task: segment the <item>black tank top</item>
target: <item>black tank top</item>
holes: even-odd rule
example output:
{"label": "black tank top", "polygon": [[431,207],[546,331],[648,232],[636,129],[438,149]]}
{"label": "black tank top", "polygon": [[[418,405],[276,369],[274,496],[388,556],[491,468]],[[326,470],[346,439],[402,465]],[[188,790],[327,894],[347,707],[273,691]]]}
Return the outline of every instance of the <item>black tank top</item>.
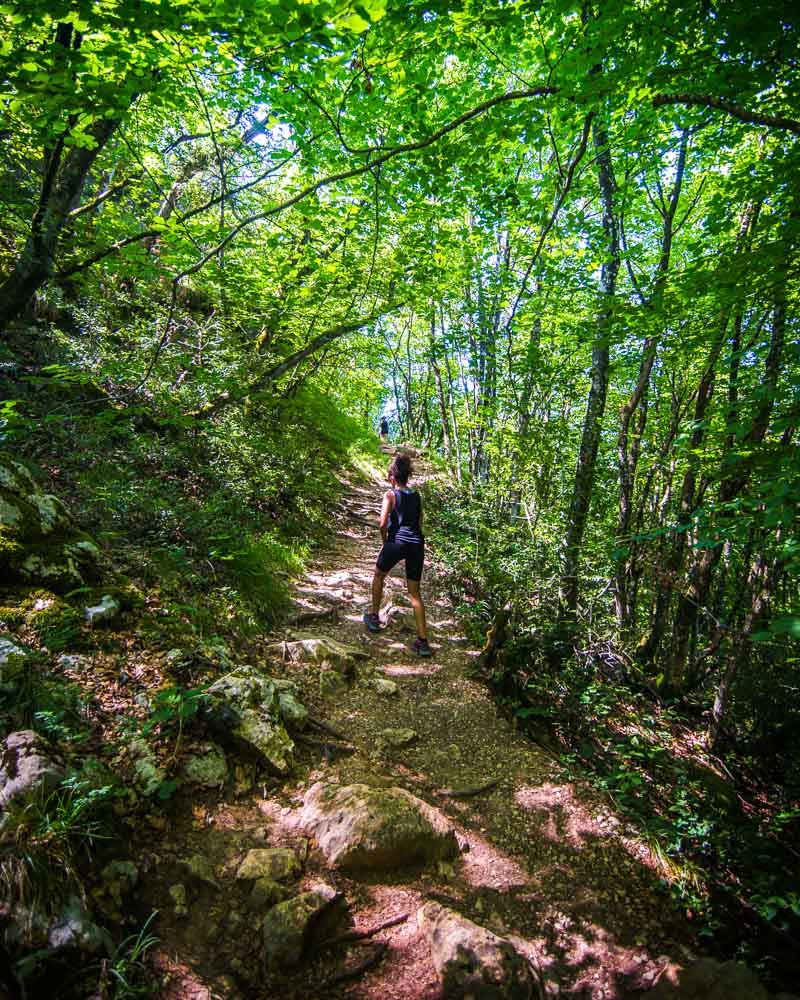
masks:
{"label": "black tank top", "polygon": [[423,544],[424,540],[420,527],[420,518],[422,506],[420,496],[416,491],[399,489],[394,489],[395,505],[390,515],[388,540],[400,543]]}

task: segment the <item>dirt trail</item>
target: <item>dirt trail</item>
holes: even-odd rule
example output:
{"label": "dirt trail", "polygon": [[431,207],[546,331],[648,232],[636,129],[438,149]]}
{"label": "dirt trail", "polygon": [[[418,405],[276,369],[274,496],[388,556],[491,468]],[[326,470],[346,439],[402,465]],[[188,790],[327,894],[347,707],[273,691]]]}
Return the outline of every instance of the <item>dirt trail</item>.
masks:
{"label": "dirt trail", "polygon": [[[364,943],[326,952],[303,967],[293,979],[242,988],[240,972],[257,944],[257,920],[238,913],[234,889],[223,904],[211,889],[174,928],[184,961],[176,962],[172,996],[395,998],[399,1000],[431,1000],[439,995],[436,975],[414,918],[418,905],[432,897],[512,940],[543,971],[551,995],[593,998],[635,997],[654,984],[668,963],[685,957],[691,933],[658,883],[648,854],[606,806],[568,783],[558,762],[522,735],[499,712],[486,688],[470,675],[477,652],[464,639],[429,558],[422,587],[429,618],[433,659],[418,659],[408,648],[415,634],[401,569],[388,578],[383,604],[396,608],[387,627],[378,635],[367,634],[362,623],[378,544],[377,519],[382,485],[350,487],[332,545],[296,589],[299,613],[335,608],[338,620],[305,623],[302,630],[362,647],[367,668],[397,683],[398,693],[386,696],[364,680],[323,699],[308,666],[288,667],[314,713],[345,734],[356,749],[350,756],[302,745],[296,776],[282,785],[238,801],[195,807],[191,829],[174,831],[184,854],[199,850],[219,870],[231,871],[245,847],[291,845],[307,854],[306,885],[321,877],[345,893],[355,928],[365,929],[408,913],[408,919],[372,938],[388,945],[379,964],[349,982],[330,989],[323,985],[341,970],[358,965],[373,952]],[[434,870],[356,881],[331,871],[293,822],[294,813],[310,783],[322,779],[404,787],[440,808],[454,823],[468,848],[457,863]],[[400,750],[381,749],[380,731],[392,727],[411,728],[419,735],[413,744]],[[492,783],[498,783],[482,793],[459,798],[451,793]],[[200,985],[196,971],[205,972],[210,994]]]}

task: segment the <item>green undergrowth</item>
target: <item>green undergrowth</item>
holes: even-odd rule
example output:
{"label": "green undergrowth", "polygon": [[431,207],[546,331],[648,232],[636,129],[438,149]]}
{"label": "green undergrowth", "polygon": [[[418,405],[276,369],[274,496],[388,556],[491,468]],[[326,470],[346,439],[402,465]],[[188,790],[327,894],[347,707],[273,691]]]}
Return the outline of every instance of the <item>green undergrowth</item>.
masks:
{"label": "green undergrowth", "polygon": [[[794,959],[791,943],[800,931],[800,886],[796,864],[800,843],[800,759],[791,732],[800,731],[800,722],[776,711],[782,679],[766,677],[754,713],[736,718],[737,737],[715,755],[708,750],[701,693],[672,703],[659,698],[631,658],[599,634],[613,635],[612,622],[592,622],[594,640],[578,640],[574,654],[561,661],[552,656],[552,639],[558,608],[558,567],[551,547],[532,540],[525,524],[507,528],[487,497],[469,496],[449,484],[435,481],[426,486],[427,533],[467,634],[481,646],[497,612],[510,600],[514,610],[507,641],[487,681],[515,724],[559,758],[571,780],[587,783],[609,799],[618,815],[648,846],[661,877],[703,942],[722,956],[746,960],[771,984],[786,987]],[[776,739],[774,728],[779,717],[782,738]]]}
{"label": "green undergrowth", "polygon": [[[301,573],[309,552],[326,538],[343,477],[370,472],[383,458],[374,436],[341,410],[333,398],[312,388],[303,388],[289,398],[272,398],[230,409],[211,421],[143,418],[141,406],[114,407],[85,393],[68,378],[80,365],[47,366],[49,377],[20,377],[6,389],[17,397],[13,421],[5,427],[3,447],[12,448],[39,473],[39,480],[64,499],[83,527],[99,541],[117,569],[142,589],[150,605],[159,604],[157,631],[175,645],[183,633],[204,637],[220,633],[254,635],[277,622],[288,608],[291,579]],[[78,636],[80,622],[62,623],[60,634],[51,633],[50,649],[68,648]],[[75,404],[70,409],[58,405],[67,387]]]}
{"label": "green undergrowth", "polygon": [[[102,579],[64,593],[18,584],[0,583],[0,633],[24,649],[24,662],[12,678],[0,685],[0,737],[19,729],[34,729],[68,776],[59,786],[13,814],[0,829],[0,906],[39,914],[21,939],[8,940],[12,979],[31,996],[124,998],[153,995],[146,957],[155,939],[141,915],[96,904],[97,875],[104,862],[128,855],[124,826],[147,812],[169,811],[176,798],[185,733],[194,725],[208,680],[241,661],[258,662],[263,639],[289,609],[292,583],[316,547],[329,542],[337,503],[348,482],[371,473],[386,460],[373,435],[340,409],[335,398],[309,384],[286,398],[277,395],[225,411],[207,421],[191,421],[149,408],[142,399],[112,401],[114,386],[100,386],[88,372],[85,358],[62,338],[41,357],[32,350],[25,363],[0,371],[0,394],[14,403],[0,409],[0,447],[26,463],[43,491],[55,493],[102,550]],[[70,967],[50,951],[40,929],[74,898],[86,905],[106,937],[96,968],[88,957]],[[121,607],[112,620],[90,627],[84,610],[109,594]],[[134,784],[133,759],[159,777],[153,792]]]}
{"label": "green undergrowth", "polygon": [[800,928],[800,880],[793,876],[800,826],[796,754],[788,748],[784,760],[771,763],[789,768],[779,784],[766,772],[762,756],[743,746],[722,759],[706,750],[700,721],[690,704],[661,704],[626,674],[621,660],[607,646],[583,651],[557,671],[547,666],[535,640],[519,636],[504,649],[500,664],[489,680],[498,698],[523,729],[555,751],[574,779],[586,781],[610,798],[616,810],[647,843],[667,885],[703,940],[754,965],[769,979],[773,966],[784,961],[785,944]]}
{"label": "green undergrowth", "polygon": [[446,478],[436,478],[425,484],[426,534],[451,597],[471,640],[481,642],[497,611],[513,596],[530,592],[532,600],[544,608],[553,607],[557,595],[552,547],[542,539],[532,541],[527,523],[509,524],[507,514],[502,511],[493,495],[478,491],[473,494]]}

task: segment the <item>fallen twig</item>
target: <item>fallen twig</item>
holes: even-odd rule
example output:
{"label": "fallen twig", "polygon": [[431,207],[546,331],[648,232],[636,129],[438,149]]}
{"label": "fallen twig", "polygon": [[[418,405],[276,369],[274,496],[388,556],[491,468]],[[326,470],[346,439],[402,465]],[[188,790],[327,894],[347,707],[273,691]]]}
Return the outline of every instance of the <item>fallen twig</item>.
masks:
{"label": "fallen twig", "polygon": [[373,936],[381,931],[400,924],[406,921],[409,916],[408,912],[385,921],[378,925],[363,931],[350,931],[324,941],[319,946],[321,949],[336,946],[340,944],[362,940],[369,938]]}
{"label": "fallen twig", "polygon": [[496,787],[500,782],[501,778],[496,778],[478,786],[468,787],[460,789],[448,788],[440,790],[438,794],[448,797],[455,798],[466,798],[482,794]]}
{"label": "fallen twig", "polygon": [[307,718],[308,723],[317,728],[337,738],[346,742],[348,741],[348,736],[328,723],[313,716],[309,715]]}
{"label": "fallen twig", "polygon": [[320,739],[300,733],[293,735],[293,739],[309,745],[320,748],[323,752],[328,753],[352,754],[356,752],[356,748],[349,744],[335,743],[329,740]]}
{"label": "fallen twig", "polygon": [[329,989],[347,980],[357,978],[367,972],[381,961],[388,947],[386,943],[382,942],[378,942],[372,955],[352,968],[344,971],[324,981],[321,985],[321,989]]}
{"label": "fallen twig", "polygon": [[321,610],[299,612],[289,618],[288,624],[298,626],[307,624],[316,621],[330,620],[334,622],[338,620],[338,611],[336,607],[333,607]]}

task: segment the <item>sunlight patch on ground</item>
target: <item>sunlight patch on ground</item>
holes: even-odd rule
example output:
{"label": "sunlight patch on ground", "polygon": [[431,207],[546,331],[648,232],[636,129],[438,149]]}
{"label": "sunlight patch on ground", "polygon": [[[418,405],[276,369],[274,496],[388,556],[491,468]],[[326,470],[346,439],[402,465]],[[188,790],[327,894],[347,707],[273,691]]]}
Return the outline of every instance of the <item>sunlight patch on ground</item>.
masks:
{"label": "sunlight patch on ground", "polygon": [[538,786],[523,785],[515,793],[515,801],[523,808],[538,814],[542,823],[541,832],[547,839],[557,843],[566,840],[575,847],[583,847],[590,837],[610,836],[619,825],[619,821],[607,813],[592,814],[578,799],[571,785],[560,785],[545,783]]}
{"label": "sunlight patch on ground", "polygon": [[379,673],[389,676],[428,676],[436,674],[442,669],[442,665],[430,664],[413,664],[400,663],[383,665],[377,668]]}
{"label": "sunlight patch on ground", "polygon": [[518,863],[499,850],[487,840],[470,830],[464,837],[470,849],[462,855],[462,873],[465,880],[473,887],[488,887],[501,892],[523,887],[532,884],[531,878]]}
{"label": "sunlight patch on ground", "polygon": [[151,954],[150,960],[153,969],[157,971],[161,984],[159,995],[163,1000],[212,1000],[212,993],[203,983],[187,964],[178,960],[176,956],[171,957],[165,952],[160,950]]}

